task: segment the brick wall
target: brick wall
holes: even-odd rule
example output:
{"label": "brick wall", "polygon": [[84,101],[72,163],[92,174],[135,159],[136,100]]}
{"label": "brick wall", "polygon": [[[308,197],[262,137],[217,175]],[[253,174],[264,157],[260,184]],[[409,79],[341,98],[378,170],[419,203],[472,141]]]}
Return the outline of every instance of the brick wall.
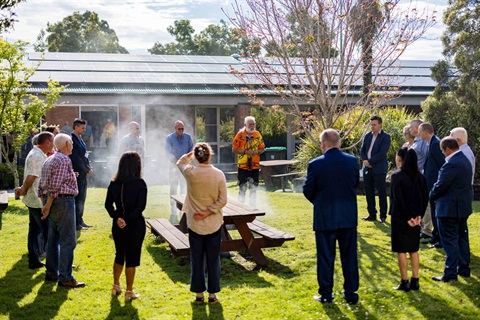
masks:
{"label": "brick wall", "polygon": [[70,126],[72,126],[74,119],[79,117],[79,106],[57,106],[47,112],[46,117],[46,121],[47,125],[58,125],[60,129],[64,126],[66,121],[68,121]]}

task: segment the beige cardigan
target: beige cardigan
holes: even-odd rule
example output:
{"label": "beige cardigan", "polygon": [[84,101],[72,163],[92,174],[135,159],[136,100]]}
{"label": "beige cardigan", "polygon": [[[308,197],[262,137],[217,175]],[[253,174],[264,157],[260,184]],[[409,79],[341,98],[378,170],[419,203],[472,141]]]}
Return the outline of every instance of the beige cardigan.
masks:
{"label": "beige cardigan", "polygon": [[[227,196],[226,181],[224,173],[210,164],[202,164],[194,165],[190,164],[190,157],[183,155],[177,162],[178,167],[186,179],[187,185],[187,194],[182,209],[186,214],[188,228],[199,234],[204,235],[211,234],[217,231],[223,223],[222,208],[227,204]],[[200,211],[206,211],[207,209],[214,213],[199,222],[193,218],[193,214]]]}

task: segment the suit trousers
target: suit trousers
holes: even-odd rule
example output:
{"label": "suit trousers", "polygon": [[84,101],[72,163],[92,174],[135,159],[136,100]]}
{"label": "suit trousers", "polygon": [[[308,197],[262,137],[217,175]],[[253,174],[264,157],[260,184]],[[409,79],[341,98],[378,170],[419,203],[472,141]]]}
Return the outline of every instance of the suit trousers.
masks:
{"label": "suit trousers", "polygon": [[470,274],[470,253],[468,232],[467,221],[468,217],[460,218],[438,217],[438,223],[439,231],[446,254],[446,258],[444,270],[444,276],[449,279],[456,278],[458,274]]}
{"label": "suit trousers", "polygon": [[77,178],[78,191],[78,195],[75,197],[76,219],[76,226],[78,227],[84,224],[83,216],[84,212],[84,205],[86,200],[87,190],[87,177],[84,175],[79,175]]}
{"label": "suit trousers", "polygon": [[431,200],[429,202],[431,210],[431,218],[433,225],[432,237],[430,241],[433,244],[438,243],[442,244],[442,240],[441,236],[439,232],[438,220],[436,216],[436,206],[435,201]]}
{"label": "suit trousers", "polygon": [[364,178],[364,185],[367,204],[367,209],[370,217],[376,217],[377,209],[376,211],[375,190],[376,188],[378,195],[379,199],[380,213],[380,218],[386,219],[387,215],[387,206],[386,183],[386,174],[374,174],[372,169],[368,168],[364,171],[363,180]]}
{"label": "suit trousers", "polygon": [[421,232],[431,237],[432,236],[433,228],[433,222],[431,216],[430,200],[427,207],[427,208],[421,222]]}
{"label": "suit trousers", "polygon": [[319,286],[318,292],[321,296],[328,297],[332,295],[334,280],[334,266],[336,251],[336,241],[338,241],[344,280],[344,291],[346,299],[354,298],[359,287],[359,277],[357,251],[357,230],[355,226],[352,228],[344,228],[336,230],[322,231],[315,231],[316,246],[317,252],[317,279]]}

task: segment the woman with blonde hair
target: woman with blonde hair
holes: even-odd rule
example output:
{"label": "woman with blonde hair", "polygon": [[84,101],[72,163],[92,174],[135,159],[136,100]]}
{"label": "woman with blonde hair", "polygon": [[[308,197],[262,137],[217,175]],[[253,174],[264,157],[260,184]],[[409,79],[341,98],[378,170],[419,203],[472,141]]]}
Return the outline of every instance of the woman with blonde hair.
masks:
{"label": "woman with blonde hair", "polygon": [[[227,193],[225,176],[222,171],[214,167],[210,162],[213,153],[211,147],[206,143],[197,143],[192,152],[184,155],[178,160],[177,165],[187,181],[187,195],[182,209],[186,213],[190,247],[191,273],[191,282],[190,291],[196,292],[196,303],[204,303],[204,291],[209,291],[208,302],[213,303],[219,302],[215,294],[220,291],[220,260],[221,238],[221,227],[223,223],[222,208],[227,204]],[[208,286],[205,282],[205,263],[207,270]],[[191,160],[196,160],[198,164],[193,164]]]}

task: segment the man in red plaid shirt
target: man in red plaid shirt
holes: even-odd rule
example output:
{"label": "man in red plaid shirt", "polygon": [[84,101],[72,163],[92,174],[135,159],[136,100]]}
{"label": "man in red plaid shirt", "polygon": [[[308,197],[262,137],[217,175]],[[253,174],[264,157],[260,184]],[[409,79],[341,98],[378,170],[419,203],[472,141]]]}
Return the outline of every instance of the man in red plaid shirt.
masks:
{"label": "man in red plaid shirt", "polygon": [[58,134],[54,139],[54,145],[59,151],[46,160],[42,168],[42,172],[39,184],[38,194],[41,198],[44,205],[42,209],[42,219],[49,218],[49,231],[48,236],[45,281],[58,281],[58,285],[68,288],[76,288],[85,286],[84,282],[79,282],[72,276],[72,266],[76,241],[75,197],[78,193],[76,178],[69,155],[72,153],[73,143],[71,137],[65,134]]}

